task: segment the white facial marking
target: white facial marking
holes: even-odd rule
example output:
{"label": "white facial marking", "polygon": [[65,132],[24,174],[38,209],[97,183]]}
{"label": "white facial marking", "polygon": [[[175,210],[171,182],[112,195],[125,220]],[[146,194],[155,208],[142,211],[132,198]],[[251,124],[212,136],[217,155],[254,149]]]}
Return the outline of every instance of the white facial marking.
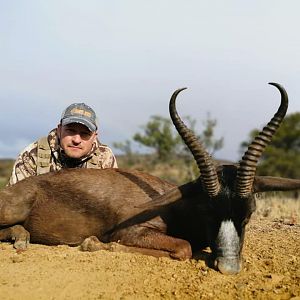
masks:
{"label": "white facial marking", "polygon": [[231,221],[233,220],[225,220],[227,221],[222,221],[217,238],[219,249],[221,252],[222,250],[222,256],[227,257],[234,257],[238,256],[239,252],[239,237],[233,222]]}

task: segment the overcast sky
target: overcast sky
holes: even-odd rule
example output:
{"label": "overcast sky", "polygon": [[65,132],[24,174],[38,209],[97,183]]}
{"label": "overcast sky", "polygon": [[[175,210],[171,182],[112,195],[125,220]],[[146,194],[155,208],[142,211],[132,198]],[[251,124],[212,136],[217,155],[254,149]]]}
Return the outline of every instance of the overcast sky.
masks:
{"label": "overcast sky", "polygon": [[168,117],[168,102],[173,90],[182,87],[188,87],[178,98],[178,113],[183,116],[188,115],[197,120],[197,130],[201,131],[203,122],[208,113],[218,121],[216,137],[224,137],[224,148],[215,154],[218,158],[239,160],[239,144],[247,138],[250,130],[264,126],[275,113],[280,102],[280,93],[267,82],[279,82],[287,89],[290,101],[288,114],[300,110],[300,0],[207,1],[193,0],[136,0],[110,1],[98,0],[76,1],[53,0],[49,1],[15,0],[8,1],[0,0],[0,101],[1,105],[0,158],[14,158],[28,144],[45,135],[56,126],[65,107],[73,102],[85,102],[94,108],[100,119],[100,140],[108,145],[130,139],[153,114]]}

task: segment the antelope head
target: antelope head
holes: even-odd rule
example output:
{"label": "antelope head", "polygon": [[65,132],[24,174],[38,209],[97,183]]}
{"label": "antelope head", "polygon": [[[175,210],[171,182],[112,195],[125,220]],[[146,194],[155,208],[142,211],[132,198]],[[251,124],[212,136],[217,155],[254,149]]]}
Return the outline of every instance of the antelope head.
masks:
{"label": "antelope head", "polygon": [[245,227],[255,209],[255,193],[267,191],[291,190],[300,188],[300,180],[274,177],[255,176],[259,159],[262,155],[265,148],[270,143],[286,114],[288,106],[288,97],[284,88],[276,83],[269,83],[278,89],[281,95],[281,104],[273,117],[249,145],[247,150],[238,164],[234,165],[223,165],[218,167],[201,142],[191,130],[186,126],[177,113],[175,104],[178,94],[186,88],[176,90],[170,99],[169,108],[171,118],[179,134],[191,152],[199,168],[200,176],[195,183],[190,183],[174,189],[154,200],[149,206],[158,208],[181,200],[184,201],[188,198],[197,198],[194,202],[198,202],[198,208],[194,207],[190,210],[198,210],[196,217],[202,226],[194,230],[205,230],[207,242],[211,249],[215,267],[223,273],[228,274],[238,273],[241,269],[241,253],[244,239]]}

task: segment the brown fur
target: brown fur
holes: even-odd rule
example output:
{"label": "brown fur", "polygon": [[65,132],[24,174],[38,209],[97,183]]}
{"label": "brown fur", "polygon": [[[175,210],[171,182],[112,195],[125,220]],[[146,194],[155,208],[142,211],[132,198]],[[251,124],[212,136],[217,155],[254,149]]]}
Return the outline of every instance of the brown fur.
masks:
{"label": "brown fur", "polygon": [[[124,244],[145,248],[155,248],[160,249],[164,248],[168,251],[174,251],[173,246],[168,244],[165,237],[166,225],[159,216],[147,220],[141,224],[121,229],[106,237],[106,233],[117,225],[133,217],[141,211],[140,205],[144,204],[171,189],[175,186],[149,174],[136,171],[127,171],[119,169],[107,169],[103,170],[87,169],[70,169],[26,179],[0,192],[0,226],[11,226],[20,223],[30,234],[30,242],[52,245],[64,244],[71,245],[80,245],[87,237],[96,236],[99,240],[114,241],[120,241]],[[7,229],[0,231],[0,240],[12,238],[17,242],[17,247],[27,247],[19,241],[24,236],[7,235]],[[190,248],[189,244],[184,241],[185,247]],[[160,243],[155,242],[160,239]],[[192,256],[188,251],[188,256]]]}

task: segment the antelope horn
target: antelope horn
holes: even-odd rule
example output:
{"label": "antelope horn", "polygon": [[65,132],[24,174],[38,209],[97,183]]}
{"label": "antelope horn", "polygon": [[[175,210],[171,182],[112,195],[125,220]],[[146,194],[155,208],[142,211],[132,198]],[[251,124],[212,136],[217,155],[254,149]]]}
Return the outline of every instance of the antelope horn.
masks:
{"label": "antelope horn", "polygon": [[258,162],[258,161],[266,147],[271,141],[273,136],[276,132],[284,118],[287,111],[288,105],[288,96],[285,90],[282,86],[277,83],[268,83],[276,87],[277,87],[280,92],[281,96],[281,103],[279,109],[271,120],[255,138],[249,146],[242,159],[238,168],[237,175],[237,181],[236,190],[237,194],[241,197],[247,197],[251,192],[253,187],[253,183]]}
{"label": "antelope horn", "polygon": [[176,128],[179,134],[191,152],[198,166],[201,176],[202,185],[207,192],[210,197],[214,197],[219,194],[220,189],[220,185],[215,167],[213,161],[205,149],[202,144],[197,138],[193,132],[186,126],[179,116],[176,109],[176,99],[178,94],[187,88],[182,88],[175,91],[170,99],[169,108],[170,115],[174,125]]}

